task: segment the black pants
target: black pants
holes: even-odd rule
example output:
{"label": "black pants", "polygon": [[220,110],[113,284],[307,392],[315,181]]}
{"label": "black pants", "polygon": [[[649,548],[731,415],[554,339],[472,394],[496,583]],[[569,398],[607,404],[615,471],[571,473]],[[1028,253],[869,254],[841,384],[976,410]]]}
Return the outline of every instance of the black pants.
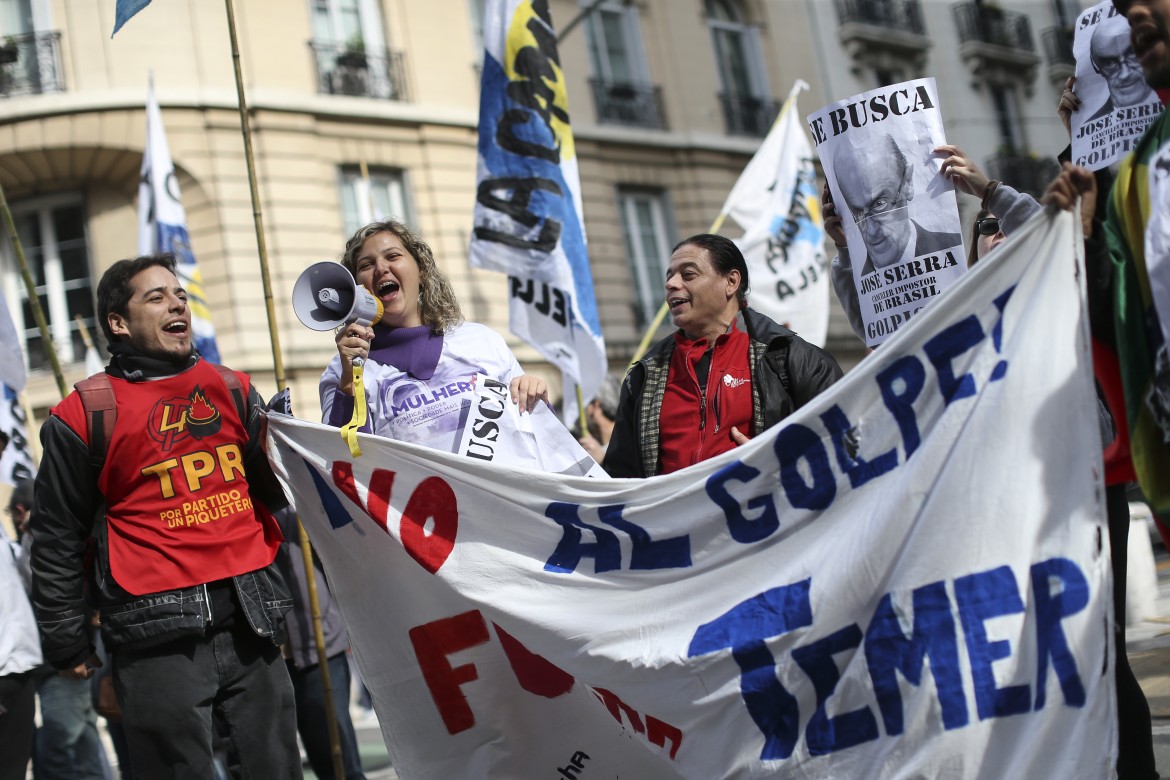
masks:
{"label": "black pants", "polygon": [[[290,662],[288,666],[295,693],[297,726],[313,772],[322,780],[333,780],[334,776],[331,745],[326,721],[324,691],[319,665],[298,671]],[[365,780],[348,705],[350,677],[346,654],[340,653],[330,658],[328,664],[334,709],[337,719],[345,780]]]}
{"label": "black pants", "polygon": [[0,780],[24,780],[33,747],[36,683],[30,671],[0,677]]}
{"label": "black pants", "polygon": [[1152,780],[1158,777],[1155,765],[1152,738],[1152,725],[1149,706],[1128,662],[1125,637],[1127,550],[1130,517],[1124,484],[1106,487],[1107,516],[1112,556],[1114,608],[1115,612],[1114,635],[1117,656],[1115,667],[1118,715],[1118,780]]}
{"label": "black pants", "polygon": [[227,752],[229,772],[233,778],[302,778],[296,735],[292,686],[277,646],[252,632],[241,616],[239,626],[213,632],[210,636],[185,638],[143,651],[121,650],[113,652],[113,676],[135,777],[204,780],[213,776],[213,730],[222,735]]}

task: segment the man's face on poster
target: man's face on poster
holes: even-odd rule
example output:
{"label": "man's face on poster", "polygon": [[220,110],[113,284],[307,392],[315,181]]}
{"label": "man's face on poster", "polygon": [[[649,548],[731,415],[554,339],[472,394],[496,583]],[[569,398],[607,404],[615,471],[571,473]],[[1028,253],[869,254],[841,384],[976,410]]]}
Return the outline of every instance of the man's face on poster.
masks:
{"label": "man's face on poster", "polygon": [[1090,55],[1093,66],[1105,79],[1114,109],[1139,104],[1148,97],[1150,90],[1131,42],[1129,25],[1123,17],[1114,17],[1101,23],[1094,32],[1090,42]]}
{"label": "man's face on poster", "polygon": [[875,268],[884,268],[897,262],[903,255],[912,235],[908,206],[913,194],[910,172],[898,157],[888,154],[885,144],[879,144],[880,152],[875,148],[868,155],[850,147],[838,158],[834,172],[849,210],[862,235],[869,257]]}

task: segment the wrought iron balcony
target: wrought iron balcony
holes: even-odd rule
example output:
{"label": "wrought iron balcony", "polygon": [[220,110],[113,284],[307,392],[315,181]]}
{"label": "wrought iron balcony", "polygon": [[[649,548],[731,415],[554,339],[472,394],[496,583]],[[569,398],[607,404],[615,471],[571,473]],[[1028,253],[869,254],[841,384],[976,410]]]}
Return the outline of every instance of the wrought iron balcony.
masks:
{"label": "wrought iron balcony", "polygon": [[1013,150],[1006,149],[989,158],[987,162],[988,175],[992,178],[1003,181],[1018,190],[1032,195],[1038,198],[1043,194],[1049,184],[1060,172],[1060,165],[1054,158],[1038,156]]}
{"label": "wrought iron balcony", "polygon": [[726,129],[729,134],[763,137],[767,134],[780,109],[780,103],[770,98],[735,95],[720,93],[719,97],[723,111]]}
{"label": "wrought iron balcony", "polygon": [[663,108],[661,88],[650,84],[635,84],[603,81],[599,79],[590,79],[599,122],[628,125],[658,129],[666,129],[666,116]]}
{"label": "wrought iron balcony", "polygon": [[919,0],[836,0],[837,13],[841,24],[855,23],[882,27],[924,36],[925,30]]}
{"label": "wrought iron balcony", "polygon": [[402,101],[408,100],[405,75],[404,59],[402,53],[381,48],[366,47],[355,49],[342,44],[312,41],[310,47],[313,53],[318,79],[318,89],[320,93],[375,98]]}
{"label": "wrought iron balcony", "polygon": [[1045,30],[1042,35],[1045,53],[1049,63],[1053,65],[1067,65],[1075,68],[1076,62],[1073,52],[1073,41],[1074,37],[1072,29],[1061,27],[1053,27]]}
{"label": "wrought iron balcony", "polygon": [[61,75],[60,32],[52,31],[9,36],[0,40],[0,97],[60,92],[64,89]]}
{"label": "wrought iron balcony", "polygon": [[980,42],[1026,52],[1034,52],[1034,46],[1030,22],[1025,14],[970,2],[965,2],[954,5],[953,9],[961,42]]}

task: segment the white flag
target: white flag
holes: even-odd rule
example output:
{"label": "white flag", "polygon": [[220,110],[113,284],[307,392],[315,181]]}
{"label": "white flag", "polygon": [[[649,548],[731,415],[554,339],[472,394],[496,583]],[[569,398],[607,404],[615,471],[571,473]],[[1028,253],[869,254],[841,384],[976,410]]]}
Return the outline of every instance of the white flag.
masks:
{"label": "white flag", "polygon": [[[527,0],[486,0],[483,31],[485,50],[482,73],[479,136],[478,185],[470,253],[470,265],[509,274],[510,330],[537,350],[569,379],[580,386],[585,400],[593,398],[608,368],[587,252],[576,153],[569,119],[566,87],[546,2]],[[564,418],[576,416],[576,399],[565,396]]]}
{"label": "white flag", "polygon": [[732,217],[746,232],[736,243],[747,260],[751,285],[750,306],[801,335],[805,340],[822,347],[826,341],[829,311],[828,272],[812,148],[796,113],[797,95],[809,85],[798,79],[772,129],[735,184],[724,203],[723,213]]}
{"label": "white flag", "polygon": [[0,430],[9,440],[0,457],[0,482],[13,485],[34,474],[35,468],[28,438],[27,417],[19,398],[19,393],[8,385],[0,385]]}
{"label": "white flag", "polygon": [[23,342],[23,338],[17,333],[9,310],[6,296],[0,295],[0,382],[19,393],[23,388],[26,381],[25,362],[20,346]]}
{"label": "white flag", "polygon": [[681,471],[644,480],[586,479],[514,468],[362,434],[363,457],[355,461],[334,429],[285,417],[269,417],[268,452],[323,562],[399,777],[480,780],[495,778],[860,778],[871,779],[1109,778],[1117,757],[1111,576],[1080,250],[1083,242],[1071,213],[1041,215],[922,313],[837,384],[744,446]]}
{"label": "white flag", "polygon": [[171,253],[177,258],[179,280],[186,290],[191,311],[195,347],[205,359],[213,363],[220,363],[213,325],[201,278],[191,246],[177,177],[174,168],[151,78],[147,104],[147,139],[140,174],[138,236],[138,254]]}

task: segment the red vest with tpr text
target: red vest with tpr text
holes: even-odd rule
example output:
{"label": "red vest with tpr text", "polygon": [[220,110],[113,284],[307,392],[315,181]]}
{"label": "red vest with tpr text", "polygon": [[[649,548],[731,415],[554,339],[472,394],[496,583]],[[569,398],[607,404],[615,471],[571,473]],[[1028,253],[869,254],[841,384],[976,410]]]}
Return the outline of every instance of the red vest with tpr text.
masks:
{"label": "red vest with tpr text", "polygon": [[[243,464],[247,433],[231,394],[215,368],[203,360],[182,373],[159,380],[139,382],[110,377],[117,403],[117,418],[98,486],[106,501],[110,570],[117,584],[135,596],[207,583],[263,568],[273,561],[282,536],[275,521],[263,506],[253,506]],[[51,411],[88,443],[88,429],[81,399],[76,391]],[[246,398],[248,378],[239,374]]]}

